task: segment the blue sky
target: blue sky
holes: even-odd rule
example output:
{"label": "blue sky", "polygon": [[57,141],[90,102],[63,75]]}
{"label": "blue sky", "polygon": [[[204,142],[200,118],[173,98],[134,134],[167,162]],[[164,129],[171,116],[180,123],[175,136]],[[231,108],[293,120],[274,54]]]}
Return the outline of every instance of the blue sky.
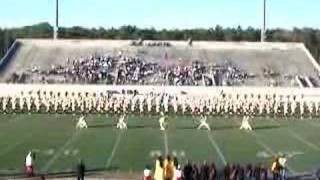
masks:
{"label": "blue sky", "polygon": [[[116,27],[129,24],[141,27],[154,27],[158,29],[165,28],[183,28],[212,27],[218,24],[227,27],[235,27],[239,25],[245,27],[250,26],[257,27],[261,27],[262,11],[262,0],[60,0],[60,26],[73,26],[78,25],[88,27]],[[269,28],[279,27],[289,29],[293,27],[307,27],[320,28],[320,0],[268,0],[267,24]],[[15,27],[34,24],[40,22],[48,22],[54,25],[55,0],[0,0],[0,27]]]}

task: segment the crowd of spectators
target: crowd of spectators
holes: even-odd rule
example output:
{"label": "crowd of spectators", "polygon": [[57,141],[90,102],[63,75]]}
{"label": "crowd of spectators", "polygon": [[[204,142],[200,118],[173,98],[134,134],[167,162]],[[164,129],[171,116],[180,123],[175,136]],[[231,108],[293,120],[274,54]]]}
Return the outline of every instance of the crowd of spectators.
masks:
{"label": "crowd of spectators", "polygon": [[283,180],[287,179],[285,167],[280,166],[276,167],[278,162],[276,158],[272,164],[270,169],[261,164],[248,164],[244,166],[239,164],[227,164],[222,168],[219,169],[214,162],[208,163],[206,160],[201,163],[193,163],[188,160],[182,168],[179,163],[177,158],[168,156],[164,158],[160,155],[157,159],[153,170],[150,169],[150,166],[146,166],[146,168],[144,171],[144,179],[148,179],[161,180],[266,180],[270,179],[277,180]]}
{"label": "crowd of spectators", "polygon": [[175,86],[192,85],[218,86],[225,85],[239,85],[249,78],[253,78],[255,76],[249,74],[235,65],[227,61],[225,63],[212,65],[198,61],[194,61],[190,64],[186,65],[182,65],[178,63],[168,65],[165,61],[169,61],[166,59],[156,62],[151,61],[138,56],[126,56],[120,52],[116,55],[94,55],[70,59],[67,59],[65,63],[57,65],[53,64],[47,69],[36,66],[31,67],[29,70],[20,74],[14,73],[8,80],[8,82],[17,83],[74,83],[97,84],[125,84],[148,85],[177,85]]}
{"label": "crowd of spectators", "polygon": [[215,163],[210,164],[206,162],[204,162],[201,164],[193,164],[189,162],[184,166],[183,174],[185,180],[214,180],[218,179],[231,180],[243,180],[247,179],[262,180],[267,180],[268,178],[268,169],[262,165],[253,165],[249,164],[245,166],[243,166],[239,164],[234,164],[230,165],[228,164],[222,169],[217,169]]}

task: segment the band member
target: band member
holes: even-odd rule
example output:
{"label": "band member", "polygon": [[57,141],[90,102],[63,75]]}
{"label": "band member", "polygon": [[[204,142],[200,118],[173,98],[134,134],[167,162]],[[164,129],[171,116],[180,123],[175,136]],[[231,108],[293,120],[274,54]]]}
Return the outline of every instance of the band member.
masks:
{"label": "band member", "polygon": [[206,128],[209,132],[211,129],[208,123],[207,122],[207,116],[204,116],[202,114],[199,120],[200,123],[197,129],[199,130],[203,128],[203,127]]}
{"label": "band member", "polygon": [[76,127],[77,129],[81,129],[88,128],[87,122],[86,121],[84,117],[85,116],[81,116],[78,121]]}
{"label": "band member", "polygon": [[31,151],[29,152],[28,153],[25,160],[25,170],[27,175],[30,176],[34,176],[34,168],[33,163],[34,159],[34,155]]}
{"label": "band member", "polygon": [[127,129],[127,125],[125,121],[125,117],[126,117],[124,113],[118,120],[116,127],[117,129],[121,129],[122,130],[123,129]]}
{"label": "band member", "polygon": [[159,120],[160,130],[163,131],[166,129],[167,123],[166,117],[163,112],[159,113],[161,114],[161,116]]}
{"label": "band member", "polygon": [[282,179],[286,179],[287,175],[286,169],[287,157],[286,159],[285,155],[283,155],[279,157],[278,160],[280,167],[280,175]]}
{"label": "band member", "polygon": [[271,167],[271,171],[273,175],[273,179],[276,180],[280,179],[280,170],[281,168],[279,162],[279,157],[276,157],[273,162]]}
{"label": "band member", "polygon": [[163,180],[163,173],[164,175],[163,168],[164,168],[163,165],[163,159],[160,155],[156,161],[155,165],[154,180]]}
{"label": "band member", "polygon": [[249,116],[244,116],[241,124],[240,129],[241,131],[243,129],[248,131],[252,131],[252,128],[249,122]]}

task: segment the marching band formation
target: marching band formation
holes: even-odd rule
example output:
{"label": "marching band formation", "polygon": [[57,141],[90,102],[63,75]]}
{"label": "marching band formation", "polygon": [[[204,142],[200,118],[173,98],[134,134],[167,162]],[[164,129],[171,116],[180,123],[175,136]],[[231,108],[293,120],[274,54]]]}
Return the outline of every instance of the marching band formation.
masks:
{"label": "marching band formation", "polygon": [[130,94],[124,93],[113,93],[107,92],[103,93],[79,92],[56,92],[36,91],[22,92],[17,94],[4,96],[0,97],[0,111],[4,113],[25,112],[72,113],[107,113],[124,114],[128,113],[155,114],[161,114],[159,112],[181,114],[204,115],[238,115],[242,116],[246,115],[255,116],[278,116],[287,117],[291,116],[304,117],[315,117],[319,116],[320,108],[320,99],[314,98],[305,98],[303,94],[299,95],[257,94],[259,95],[249,94],[227,94],[222,92],[217,94],[207,95],[186,94],[150,93],[142,94],[134,93]]}
{"label": "marching band formation", "polygon": [[[157,91],[145,93],[139,93],[135,90],[130,93],[123,93],[108,91],[97,93],[86,91],[48,91],[44,90],[34,91],[30,91],[26,90],[19,93],[9,93],[5,95],[0,95],[0,112],[5,113],[65,113],[82,114],[79,119],[76,125],[76,129],[84,129],[88,128],[88,124],[85,118],[85,114],[90,113],[96,113],[117,114],[119,117],[115,128],[122,130],[127,130],[127,114],[152,114],[159,115],[158,123],[161,131],[165,131],[168,127],[168,114],[179,114],[192,115],[196,122],[198,130],[204,129],[211,131],[210,123],[207,122],[207,116],[215,115],[219,116],[239,116],[243,117],[239,130],[253,131],[250,119],[256,116],[315,118],[319,116],[320,108],[320,99],[315,95],[310,94],[306,95],[302,94],[283,95],[270,93],[263,93],[259,94],[230,92],[218,91],[204,94],[198,93],[178,93],[174,92],[168,93],[161,93]],[[31,154],[29,153],[26,158],[26,172],[32,175],[33,171]],[[280,158],[280,165],[277,160],[272,166],[274,174],[276,174],[282,162]],[[150,172],[146,170],[146,174],[150,176]]]}

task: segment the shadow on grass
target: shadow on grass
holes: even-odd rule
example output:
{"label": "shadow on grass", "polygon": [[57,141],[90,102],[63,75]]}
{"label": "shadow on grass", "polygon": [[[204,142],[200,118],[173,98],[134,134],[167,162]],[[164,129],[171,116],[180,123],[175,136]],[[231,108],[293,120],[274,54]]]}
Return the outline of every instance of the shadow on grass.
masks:
{"label": "shadow on grass", "polygon": [[[158,130],[160,126],[156,125],[128,125],[128,129],[144,129],[146,128]],[[239,129],[239,126],[235,125],[227,125],[225,126],[221,126],[217,127],[213,126],[213,130],[228,130]],[[261,126],[253,127],[255,131],[256,130],[263,130],[280,128],[282,126],[276,125],[269,125],[267,126]],[[89,129],[92,128],[92,129],[97,128],[116,128],[115,125],[109,124],[100,124],[96,125],[91,125],[90,124]],[[193,130],[197,129],[198,126],[180,126],[178,127],[174,127],[174,129],[181,130]],[[168,126],[169,130],[171,129],[170,125],[169,127]]]}
{"label": "shadow on grass", "polygon": [[281,126],[277,125],[269,125],[267,126],[262,126],[254,127],[254,130],[261,130],[276,129],[281,128]]}
{"label": "shadow on grass", "polygon": [[[239,127],[241,126],[233,125],[225,125],[227,126],[212,127],[213,131],[226,130],[239,130]],[[267,126],[263,126],[253,127],[254,130],[261,130],[276,129],[282,127],[278,125],[269,125]],[[188,129],[192,130],[193,129],[197,129],[197,126],[193,127],[189,126],[183,126],[185,127],[180,127],[175,129],[180,129],[184,130],[183,129],[187,130]]]}
{"label": "shadow on grass", "polygon": [[111,124],[98,124],[96,125],[89,125],[88,127],[89,129],[94,128],[112,128],[115,126]]}

